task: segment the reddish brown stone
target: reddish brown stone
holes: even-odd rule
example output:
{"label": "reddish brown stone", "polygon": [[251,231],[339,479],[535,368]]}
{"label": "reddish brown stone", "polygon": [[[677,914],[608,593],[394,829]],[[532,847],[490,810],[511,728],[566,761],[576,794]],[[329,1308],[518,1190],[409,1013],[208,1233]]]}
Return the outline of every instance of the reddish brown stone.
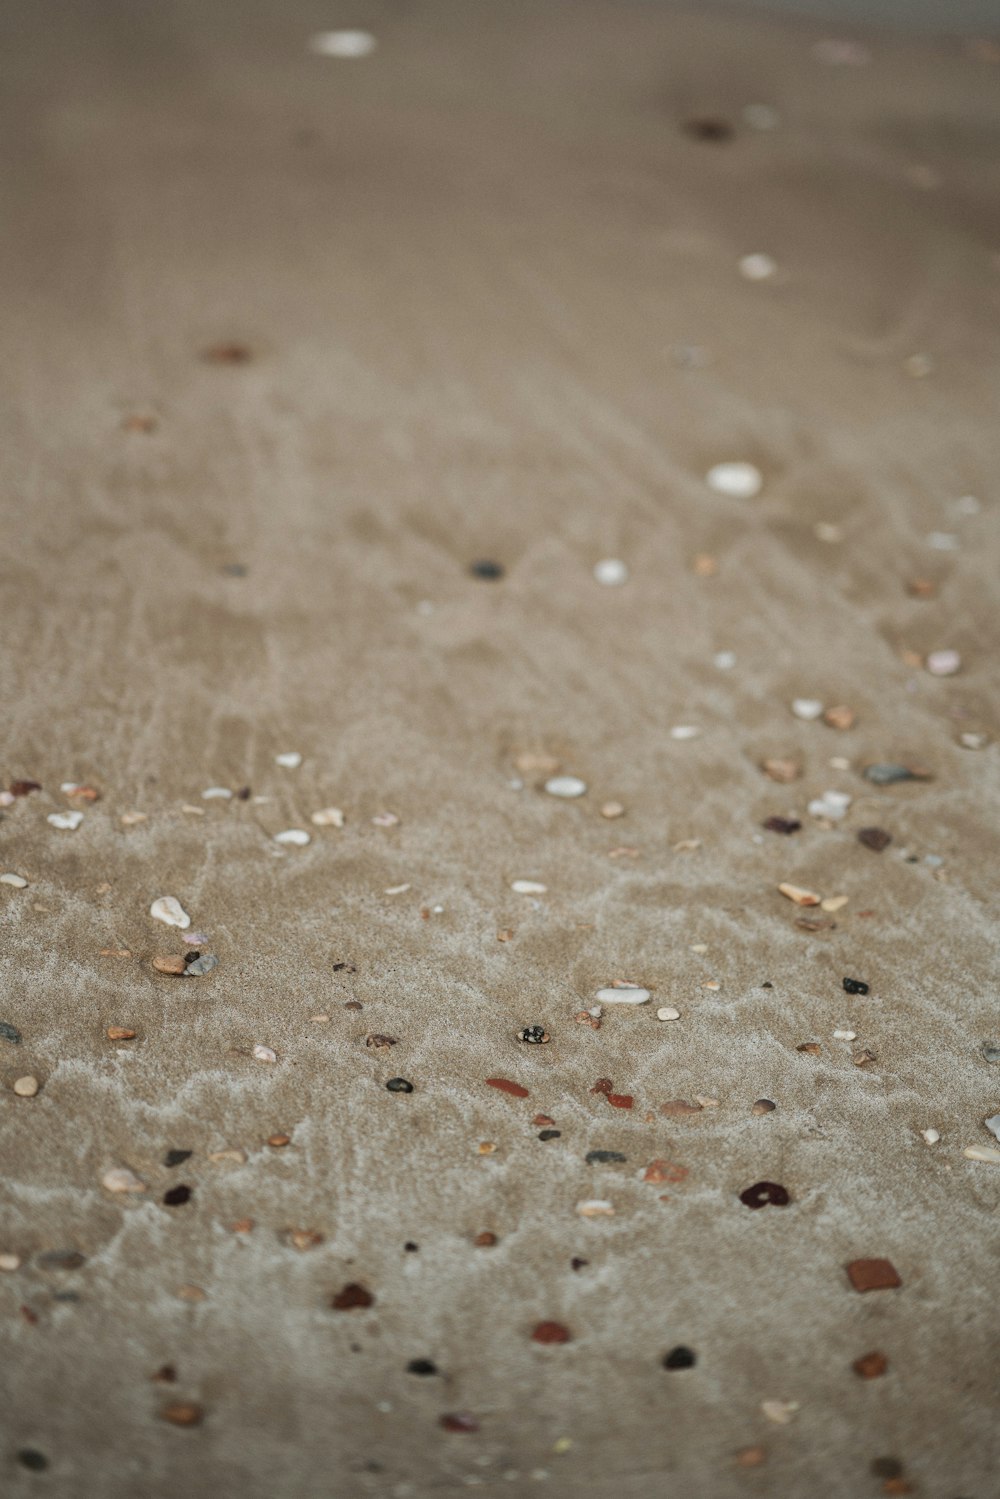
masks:
{"label": "reddish brown stone", "polygon": [[160,1415],[161,1419],[181,1427],[190,1427],[199,1425],[202,1421],[204,1413],[200,1406],[192,1402],[173,1402],[161,1408]]}
{"label": "reddish brown stone", "polygon": [[533,1340],[539,1343],[548,1345],[555,1344],[563,1344],[572,1340],[572,1335],[566,1327],[554,1321],[541,1321],[534,1329],[531,1335]]}
{"label": "reddish brown stone", "polygon": [[535,1116],[532,1122],[535,1126],[552,1126],[555,1122],[553,1118],[545,1114],[540,1113]]}
{"label": "reddish brown stone", "polygon": [[28,795],[33,792],[42,790],[41,784],[36,781],[28,779],[16,780],[12,782],[9,789],[11,794],[15,797],[23,797]]}
{"label": "reddish brown stone", "polygon": [[453,1412],[442,1415],[439,1420],[440,1425],[445,1431],[470,1434],[479,1431],[479,1422],[474,1416],[467,1412]]}
{"label": "reddish brown stone", "polygon": [[853,1288],[859,1292],[900,1287],[903,1282],[889,1259],[873,1258],[853,1260],[845,1267]]}
{"label": "reddish brown stone", "polygon": [[613,1081],[609,1078],[599,1078],[589,1092],[593,1094],[603,1094],[608,1097],[613,1090]]}
{"label": "reddish brown stone", "polygon": [[660,1106],[660,1113],[669,1117],[682,1117],[699,1114],[702,1110],[701,1105],[692,1103],[682,1099],[675,1099],[666,1102]]}
{"label": "reddish brown stone", "polygon": [[225,343],[210,347],[203,351],[202,358],[208,362],[220,364],[237,364],[247,362],[252,358],[251,352],[246,346],[235,343]]}
{"label": "reddish brown stone", "polygon": [[676,1184],[685,1180],[689,1173],[688,1168],[660,1159],[651,1162],[645,1170],[643,1179],[645,1183],[660,1184],[667,1182]]}
{"label": "reddish brown stone", "polygon": [[874,1351],[861,1357],[853,1362],[852,1369],[860,1378],[873,1379],[884,1375],[888,1368],[888,1359],[882,1352]]}
{"label": "reddish brown stone", "polygon": [[740,1450],[736,1455],[736,1463],[744,1467],[754,1467],[762,1465],[766,1460],[766,1452],[764,1448],[759,1446],[752,1446]]}
{"label": "reddish brown stone", "polygon": [[504,1078],[489,1078],[485,1080],[487,1085],[519,1098],[526,1098],[530,1096],[529,1090],[518,1083]]}
{"label": "reddish brown stone", "polygon": [[627,1110],[632,1109],[634,1104],[634,1096],[625,1094],[608,1093],[606,1096],[609,1104],[616,1108]]}
{"label": "reddish brown stone", "polygon": [[477,1247],[494,1247],[498,1241],[497,1235],[490,1231],[482,1231],[475,1236],[473,1243]]}
{"label": "reddish brown stone", "polygon": [[803,1053],[816,1056],[821,1054],[822,1048],[820,1044],[815,1042],[805,1042],[797,1045],[796,1050]]}
{"label": "reddish brown stone", "polygon": [[363,1286],[357,1283],[350,1283],[331,1298],[331,1305],[333,1309],[340,1311],[368,1308],[374,1303],[374,1295]]}
{"label": "reddish brown stone", "polygon": [[128,1028],[117,1026],[109,1026],[106,1033],[109,1040],[116,1041],[121,1041],[135,1039],[137,1033],[133,1030]]}
{"label": "reddish brown stone", "polygon": [[892,837],[886,830],[876,827],[866,827],[859,830],[857,837],[859,842],[871,850],[877,852],[882,852],[892,841]]}
{"label": "reddish brown stone", "polygon": [[281,1148],[285,1147],[291,1143],[291,1137],[283,1133],[277,1133],[268,1137],[267,1144],[274,1148]]}

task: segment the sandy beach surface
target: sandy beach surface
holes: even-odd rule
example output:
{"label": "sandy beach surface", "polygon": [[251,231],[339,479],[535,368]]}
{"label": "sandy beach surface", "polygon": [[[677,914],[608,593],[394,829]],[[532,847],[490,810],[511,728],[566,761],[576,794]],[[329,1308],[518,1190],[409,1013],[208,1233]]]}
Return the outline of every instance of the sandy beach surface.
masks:
{"label": "sandy beach surface", "polygon": [[[450,1499],[469,1490],[565,1499],[990,1499],[998,1493],[997,1231],[1000,1081],[996,900],[1000,41],[843,30],[786,18],[591,0],[322,4],[13,2],[2,9],[3,701],[0,1318],[0,1490],[7,1499]],[[309,38],[340,27],[371,32],[378,47],[349,58]],[[721,493],[705,475],[731,461],[758,471],[758,493]],[[642,1005],[598,1001],[617,981],[647,989]],[[191,919],[184,930],[150,914],[169,895]],[[585,783],[576,798],[543,789],[559,773]],[[594,577],[608,558],[625,563],[624,582]]]}

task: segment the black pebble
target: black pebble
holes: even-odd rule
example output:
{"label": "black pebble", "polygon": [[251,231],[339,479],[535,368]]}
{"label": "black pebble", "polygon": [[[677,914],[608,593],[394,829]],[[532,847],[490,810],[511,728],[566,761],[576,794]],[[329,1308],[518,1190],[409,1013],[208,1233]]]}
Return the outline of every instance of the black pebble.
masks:
{"label": "black pebble", "polygon": [[585,1157],[587,1164],[600,1163],[624,1163],[627,1159],[626,1155],[620,1152],[602,1149],[589,1151]]}
{"label": "black pebble", "polygon": [[479,559],[470,564],[469,570],[472,575],[481,579],[490,580],[498,580],[504,576],[504,567],[496,561],[485,559]]}
{"label": "black pebble", "polygon": [[175,1167],[187,1160],[194,1153],[190,1150],[180,1149],[169,1149],[164,1159],[164,1163],[166,1167],[171,1168]]}
{"label": "black pebble", "polygon": [[874,1476],[886,1479],[893,1479],[901,1477],[903,1472],[903,1463],[895,1457],[888,1456],[873,1459],[870,1466]]}
{"label": "black pebble", "polygon": [[436,1375],[438,1371],[436,1365],[429,1359],[418,1358],[410,1361],[407,1366],[407,1372],[415,1375],[426,1376],[431,1376]]}
{"label": "black pebble", "polygon": [[764,981],[761,986],[762,988],[767,989],[773,989],[773,983],[770,981]]}
{"label": "black pebble", "polygon": [[691,1368],[696,1364],[696,1355],[689,1347],[678,1345],[669,1351],[663,1358],[663,1367],[669,1370],[677,1370]]}
{"label": "black pebble", "polygon": [[521,1030],[520,1037],[522,1042],[534,1044],[542,1044],[547,1038],[547,1034],[543,1027],[539,1025],[532,1025]]}
{"label": "black pebble", "polygon": [[44,1471],[48,1466],[48,1458],[38,1450],[30,1448],[20,1449],[17,1455],[18,1460],[23,1467],[32,1471]]}
{"label": "black pebble", "polygon": [[799,820],[784,818],[779,816],[770,816],[761,825],[766,829],[780,834],[789,835],[801,830],[802,825]]}
{"label": "black pebble", "polygon": [[386,1084],[387,1089],[392,1092],[405,1093],[411,1093],[414,1091],[412,1083],[402,1077],[397,1077],[389,1080]]}
{"label": "black pebble", "polygon": [[73,1270],[81,1268],[85,1262],[85,1257],[81,1252],[73,1250],[51,1250],[40,1253],[37,1257],[36,1263],[39,1268],[48,1269]]}
{"label": "black pebble", "polygon": [[12,1025],[6,1022],[0,1022],[0,1037],[14,1044],[21,1044],[22,1036],[19,1030]]}
{"label": "black pebble", "polygon": [[571,1260],[571,1267],[574,1272],[577,1272],[589,1265],[589,1261],[587,1259],[579,1257],[573,1257]]}
{"label": "black pebble", "polygon": [[404,1245],[405,1252],[412,1253],[419,1251],[419,1245],[413,1241],[407,1241]]}
{"label": "black pebble", "polygon": [[171,1206],[183,1205],[190,1201],[194,1190],[188,1185],[182,1184],[168,1190],[164,1195],[163,1200],[164,1204]]}
{"label": "black pebble", "polygon": [[785,1187],[779,1184],[768,1181],[760,1181],[749,1187],[739,1194],[740,1200],[745,1206],[751,1209],[759,1209],[768,1205],[785,1206],[790,1203],[790,1195]]}
{"label": "black pebble", "polygon": [[543,1141],[547,1141],[552,1139],[561,1137],[561,1131],[557,1129],[543,1129],[538,1136],[539,1140]]}
{"label": "black pebble", "polygon": [[869,986],[866,982],[844,976],[843,983],[843,988],[848,994],[855,995],[867,995],[869,992]]}
{"label": "black pebble", "polygon": [[733,138],[734,130],[731,124],[724,119],[711,117],[697,117],[684,121],[682,127],[684,133],[696,139],[716,144],[727,142]]}

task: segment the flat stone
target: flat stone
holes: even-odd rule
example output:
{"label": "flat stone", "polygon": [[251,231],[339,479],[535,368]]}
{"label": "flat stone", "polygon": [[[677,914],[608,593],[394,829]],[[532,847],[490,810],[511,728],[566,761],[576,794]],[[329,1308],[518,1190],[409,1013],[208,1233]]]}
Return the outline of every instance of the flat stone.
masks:
{"label": "flat stone", "polygon": [[303,757],[300,752],[284,752],[275,756],[275,763],[284,768],[294,769],[301,766]]}
{"label": "flat stone", "polygon": [[188,976],[202,976],[212,971],[219,963],[218,956],[211,954],[204,954],[187,964],[184,971]]}
{"label": "flat stone", "polygon": [[954,650],[939,650],[930,653],[926,659],[926,668],[929,673],[936,676],[949,676],[958,673],[961,668],[961,658],[958,652]]}
{"label": "flat stone", "polygon": [[519,1083],[505,1078],[495,1077],[485,1079],[486,1085],[519,1098],[526,1098],[530,1096],[529,1090]]}
{"label": "flat stone", "polygon": [[596,581],[605,586],[620,586],[626,583],[629,577],[629,569],[622,560],[609,558],[600,560],[595,566],[593,571]]}
{"label": "flat stone", "polygon": [[6,1022],[0,1021],[0,1038],[14,1044],[20,1044],[22,1040],[22,1034],[16,1027]]}
{"label": "flat stone", "polygon": [[782,784],[788,784],[798,779],[802,773],[802,766],[796,761],[789,758],[767,758],[761,764],[761,768],[766,775],[775,782]]}
{"label": "flat stone", "polygon": [[892,841],[892,836],[886,830],[876,827],[866,827],[859,830],[857,836],[859,842],[864,846],[875,852],[882,852]]}
{"label": "flat stone", "polygon": [[377,48],[377,40],[371,33],[361,30],[348,29],[316,33],[310,38],[308,45],[310,51],[318,55],[348,60],[354,60],[370,56]]}
{"label": "flat stone", "polygon": [[668,1022],[675,1021],[680,1018],[680,1011],[671,1006],[663,1006],[658,1008],[656,1013],[658,1021]]}
{"label": "flat stone", "polygon": [[520,879],[512,882],[510,887],[515,893],[528,895],[543,894],[547,892],[547,886],[542,883],[534,881]]}
{"label": "flat stone", "polygon": [[699,737],[703,731],[698,726],[692,725],[677,725],[670,728],[669,733],[671,738],[677,741],[686,741]]}
{"label": "flat stone", "polygon": [[740,273],[745,279],[752,281],[762,281],[774,277],[778,268],[777,263],[769,254],[757,252],[745,255],[740,258],[738,265]]}
{"label": "flat stone", "polygon": [[824,704],[819,700],[814,699],[796,698],[791,702],[791,710],[794,716],[803,721],[812,721],[818,719],[824,711]]}
{"label": "flat stone", "polygon": [[563,1325],[554,1321],[543,1321],[536,1325],[531,1335],[533,1341],[546,1345],[555,1345],[569,1343],[572,1339],[572,1333]]}
{"label": "flat stone", "polygon": [[181,955],[166,955],[153,958],[151,965],[156,972],[174,976],[183,976],[186,971],[186,959]]}
{"label": "flat stone", "polygon": [[280,832],[274,835],[274,840],[277,844],[292,846],[307,846],[311,841],[311,836],[305,829],[292,828]]}
{"label": "flat stone", "polygon": [[976,1162],[1000,1164],[1000,1148],[989,1146],[973,1145],[966,1147],[963,1151],[963,1156]]}
{"label": "flat stone", "polygon": [[164,896],[156,899],[152,902],[150,909],[150,915],[162,923],[184,930],[190,927],[191,919],[174,896]]}
{"label": "flat stone", "polygon": [[984,1121],[985,1127],[998,1139],[1000,1139],[1000,1113],[987,1117]]}
{"label": "flat stone", "polygon": [[257,1060],[266,1063],[274,1063],[278,1060],[275,1051],[271,1048],[261,1044],[258,1044],[253,1047],[252,1056]]}
{"label": "flat stone", "polygon": [[173,1402],[160,1409],[160,1418],[175,1426],[186,1427],[193,1427],[201,1424],[204,1417],[204,1412],[200,1406],[192,1402]]}
{"label": "flat stone", "polygon": [[315,826],[331,826],[342,829],[345,824],[345,815],[341,809],[334,807],[328,807],[312,813],[310,820]]}
{"label": "flat stone", "polygon": [[903,764],[888,762],[872,764],[866,767],[863,773],[865,778],[874,784],[885,785],[917,779],[927,779],[927,775]]}
{"label": "flat stone", "polygon": [[928,1145],[933,1145],[939,1143],[941,1138],[940,1132],[936,1129],[932,1127],[923,1130],[920,1132],[923,1139]]}
{"label": "flat stone", "polygon": [[609,820],[613,820],[619,818],[625,814],[626,809],[624,805],[620,802],[612,800],[603,803],[600,809],[601,816]]}
{"label": "flat stone", "polygon": [[888,1358],[881,1352],[873,1351],[854,1361],[851,1368],[859,1378],[871,1379],[883,1376],[886,1372],[889,1366]]}
{"label": "flat stone", "polygon": [[141,1193],[147,1190],[146,1184],[128,1168],[113,1168],[104,1173],[101,1179],[102,1186],[107,1190],[114,1193]]}
{"label": "flat stone", "polygon": [[601,1149],[589,1151],[585,1158],[587,1164],[595,1164],[624,1163],[628,1160],[626,1155],[617,1151]]}
{"label": "flat stone", "polygon": [[48,814],[47,821],[55,828],[63,830],[77,830],[83,821],[83,813],[75,810],[63,812],[56,812]]}
{"label": "flat stone", "polygon": [[805,907],[819,906],[821,897],[813,892],[786,882],[783,882],[777,887],[780,893],[797,905]]}
{"label": "flat stone", "polygon": [[744,461],[730,461],[714,465],[706,475],[706,482],[711,489],[720,494],[736,499],[751,499],[760,493],[763,483],[763,478],[759,469],[751,463]]}
{"label": "flat stone", "polygon": [[21,876],[14,873],[7,872],[0,875],[0,883],[14,888],[21,889],[27,888],[29,882]]}
{"label": "flat stone", "polygon": [[201,795],[203,800],[227,800],[232,798],[233,794],[230,788],[218,786],[212,786],[202,791]]}
{"label": "flat stone", "polygon": [[859,1292],[867,1292],[872,1290],[898,1288],[902,1285],[901,1279],[890,1260],[882,1258],[869,1258],[852,1261],[845,1267],[853,1289]]}
{"label": "flat stone", "polygon": [[639,1005],[648,1002],[651,996],[649,990],[638,986],[613,986],[597,990],[596,997],[601,1003],[612,1004]]}
{"label": "flat stone", "polygon": [[566,775],[552,777],[546,781],[544,788],[547,793],[558,798],[575,799],[585,794],[588,788],[586,783],[578,777]]}

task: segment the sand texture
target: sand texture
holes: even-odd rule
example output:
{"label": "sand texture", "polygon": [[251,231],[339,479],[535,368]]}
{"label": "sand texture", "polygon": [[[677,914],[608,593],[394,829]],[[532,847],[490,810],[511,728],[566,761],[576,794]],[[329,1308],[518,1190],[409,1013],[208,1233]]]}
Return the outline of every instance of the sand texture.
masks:
{"label": "sand texture", "polygon": [[[626,1],[216,2],[15,4],[0,11],[2,178],[3,783],[40,782],[0,810],[0,896],[3,967],[0,1111],[5,1198],[0,1224],[0,1492],[9,1499],[451,1499],[469,1490],[568,1499],[994,1498],[998,1491],[997,1162],[967,1158],[1000,1108],[996,895],[1000,49],[953,40],[850,33],[870,60],[823,61],[829,27]],[[309,52],[312,32],[366,26],[380,46],[353,61]],[[713,492],[704,475],[729,459],[761,470],[755,499]],[[577,1019],[615,979],[648,987],[647,1005],[605,1005],[599,1029]],[[192,938],[219,966],[196,978],[153,970]],[[844,1267],[887,1258],[903,1284],[859,1294]],[[853,710],[849,729],[794,716],[796,698]],[[927,777],[878,786],[862,773],[875,762],[918,767]],[[750,1211],[738,1194],[764,1179],[791,1197]],[[192,917],[186,933],[149,915],[168,894]],[[556,769],[587,783],[576,800],[541,789]],[[764,758],[795,760],[802,775],[783,785],[760,770]],[[840,820],[807,806],[832,789],[853,798]],[[738,266],[751,253],[773,257],[774,275],[751,281]],[[691,118],[729,123],[724,141],[684,131]],[[624,585],[594,580],[604,558],[628,563]],[[330,1301],[352,1284],[375,1300],[340,1311]],[[802,907],[777,892],[785,881],[829,903]],[[927,655],[952,650],[961,669],[937,677]],[[862,1379],[851,1364],[875,1351],[888,1370]],[[101,1181],[123,1169],[145,1190],[113,1192]],[[538,1323],[557,1322],[572,1340],[539,1344]],[[662,1367],[677,1345],[695,1352],[693,1368]],[[881,853],[857,838],[872,826],[892,836]],[[772,815],[803,823],[790,835],[761,828]]]}

